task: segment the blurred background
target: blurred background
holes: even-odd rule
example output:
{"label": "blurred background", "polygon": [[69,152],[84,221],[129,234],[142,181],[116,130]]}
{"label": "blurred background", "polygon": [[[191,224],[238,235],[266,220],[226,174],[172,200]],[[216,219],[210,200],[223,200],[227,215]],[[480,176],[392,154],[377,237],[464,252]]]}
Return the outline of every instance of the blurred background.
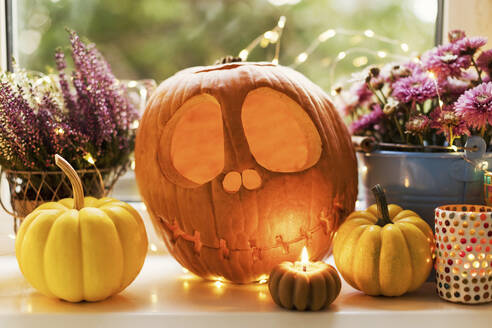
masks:
{"label": "blurred background", "polygon": [[[110,63],[117,77],[124,79],[155,79],[158,83],[181,69],[191,66],[213,64],[217,58],[227,55],[236,55],[254,39],[276,25],[280,16],[285,15],[287,20],[281,43],[279,63],[285,65],[291,65],[321,33],[330,29],[343,29],[349,31],[348,35],[338,34],[320,45],[303,63],[298,63],[297,69],[327,90],[334,81],[368,65],[391,59],[393,54],[407,56],[420,52],[433,46],[437,4],[436,0],[219,0],[71,0],[19,0],[17,4],[18,22],[18,60],[21,65],[31,69],[43,71],[54,66],[53,55],[55,47],[68,47],[66,27],[72,28],[95,43]],[[273,60],[275,45],[264,48],[258,47],[251,53],[249,60]],[[378,35],[387,37],[397,42],[385,42],[378,40]],[[339,61],[334,69],[333,61]]]}
{"label": "blurred background", "polygon": [[[16,7],[14,33],[17,37],[15,56],[19,66],[48,73],[54,65],[54,52],[57,47],[69,48],[68,35],[64,27],[69,27],[96,44],[111,65],[116,77],[127,80],[154,79],[158,83],[180,70],[190,66],[214,64],[215,60],[226,55],[237,55],[256,38],[275,27],[281,16],[286,16],[286,24],[281,38],[279,64],[292,65],[329,92],[339,81],[371,64],[381,63],[403,56],[414,56],[434,45],[434,40],[437,0],[137,0],[14,0]],[[151,251],[163,251],[164,247],[151,228],[136,186],[133,171],[129,171],[116,185],[112,196],[132,203],[143,215],[149,234]],[[0,253],[13,253],[12,220],[0,220],[0,237]],[[247,59],[257,61],[270,61],[274,57],[276,43],[263,48],[258,45]],[[311,45],[321,38],[323,42],[315,49]]]}

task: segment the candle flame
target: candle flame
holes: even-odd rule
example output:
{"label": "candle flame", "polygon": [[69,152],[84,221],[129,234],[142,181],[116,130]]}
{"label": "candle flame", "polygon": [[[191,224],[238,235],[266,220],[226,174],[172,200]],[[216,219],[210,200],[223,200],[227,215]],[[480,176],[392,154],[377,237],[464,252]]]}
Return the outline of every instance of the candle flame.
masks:
{"label": "candle flame", "polygon": [[301,262],[304,266],[305,265],[309,263],[309,257],[308,252],[306,246],[304,246],[301,253]]}

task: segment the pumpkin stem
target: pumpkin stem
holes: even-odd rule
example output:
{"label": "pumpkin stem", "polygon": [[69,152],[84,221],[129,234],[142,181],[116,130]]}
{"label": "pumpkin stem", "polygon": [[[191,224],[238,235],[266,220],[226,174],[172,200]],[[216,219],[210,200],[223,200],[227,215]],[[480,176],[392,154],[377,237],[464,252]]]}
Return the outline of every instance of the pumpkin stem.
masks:
{"label": "pumpkin stem", "polygon": [[226,56],[219,59],[215,62],[215,65],[226,64],[226,63],[241,62],[242,60],[242,58],[240,57],[229,56],[231,55],[227,56]]}
{"label": "pumpkin stem", "polygon": [[390,218],[388,208],[388,206],[384,190],[380,184],[377,184],[370,189],[373,193],[376,201],[378,212],[378,221],[375,223],[381,227],[387,224],[391,224],[393,223]]}
{"label": "pumpkin stem", "polygon": [[72,186],[74,203],[74,209],[79,210],[84,207],[84,195],[82,183],[79,176],[71,165],[62,157],[56,153],[55,158],[55,162],[57,166],[61,169],[68,178]]}

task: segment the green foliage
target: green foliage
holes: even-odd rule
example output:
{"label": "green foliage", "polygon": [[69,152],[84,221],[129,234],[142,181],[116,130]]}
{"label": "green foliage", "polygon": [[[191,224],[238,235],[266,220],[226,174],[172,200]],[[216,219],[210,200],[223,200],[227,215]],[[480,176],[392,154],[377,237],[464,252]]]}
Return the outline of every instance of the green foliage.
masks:
{"label": "green foliage", "polygon": [[[79,0],[75,1],[61,0],[20,0],[19,5],[21,42],[33,42],[22,32],[31,31],[42,33],[39,45],[31,54],[20,53],[21,64],[36,70],[45,70],[46,66],[54,66],[53,49],[66,43],[65,26],[72,28],[96,43],[111,64],[116,76],[123,78],[152,78],[160,82],[182,68],[191,66],[212,64],[216,59],[225,55],[236,55],[256,37],[274,26],[281,15],[287,16],[287,24],[282,40],[280,63],[286,65],[293,63],[297,55],[306,49],[319,34],[330,28],[342,28],[361,31],[372,29],[377,33],[410,44],[410,49],[419,52],[432,46],[434,29],[433,24],[420,21],[410,9],[411,1],[321,0],[304,0],[295,5],[275,6],[266,0],[138,0]],[[320,46],[307,61],[297,68],[323,87],[330,87],[328,66],[338,53],[349,48],[360,47],[402,53],[398,45],[390,47],[373,39],[338,36]],[[361,69],[353,66],[352,59],[360,54],[354,53],[338,64],[334,76],[339,77]],[[249,60],[271,60],[275,49],[271,46],[265,49],[257,48],[252,53]],[[369,63],[377,63],[377,57],[369,56]]]}

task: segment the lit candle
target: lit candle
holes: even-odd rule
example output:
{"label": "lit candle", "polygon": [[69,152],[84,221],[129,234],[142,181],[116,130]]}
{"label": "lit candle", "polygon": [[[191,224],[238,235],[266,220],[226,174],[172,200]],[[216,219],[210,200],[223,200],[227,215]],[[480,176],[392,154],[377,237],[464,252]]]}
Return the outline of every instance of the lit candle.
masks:
{"label": "lit candle", "polygon": [[270,274],[269,285],[270,293],[275,303],[282,307],[289,309],[294,309],[302,311],[307,310],[317,311],[324,308],[333,302],[339,294],[341,287],[341,282],[338,273],[334,267],[323,262],[310,262],[308,253],[305,246],[301,253],[301,260],[294,263],[290,262],[284,262],[275,267]]}

